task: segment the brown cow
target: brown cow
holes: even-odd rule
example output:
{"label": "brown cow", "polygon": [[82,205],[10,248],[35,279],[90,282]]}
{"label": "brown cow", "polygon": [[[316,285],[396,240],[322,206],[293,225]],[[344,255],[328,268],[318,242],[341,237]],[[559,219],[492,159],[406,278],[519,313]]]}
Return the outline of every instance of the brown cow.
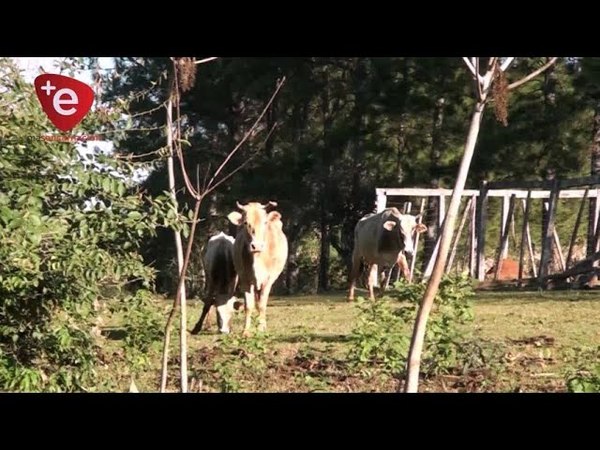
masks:
{"label": "brown cow", "polygon": [[371,301],[375,298],[373,289],[377,281],[377,265],[391,267],[395,264],[400,264],[406,267],[403,252],[410,255],[414,252],[413,237],[414,232],[422,233],[428,229],[425,225],[417,222],[418,216],[400,213],[397,208],[393,207],[376,214],[368,214],[357,222],[354,233],[354,246],[352,258],[352,268],[350,276],[350,286],[348,299],[353,301],[356,280],[359,274],[361,257],[365,260],[366,265],[371,265],[368,284]]}
{"label": "brown cow", "polygon": [[281,214],[276,211],[266,212],[266,208],[270,206],[274,207],[278,204],[272,201],[265,205],[253,201],[243,206],[237,201],[237,206],[242,212],[231,212],[227,218],[234,224],[238,226],[234,247],[234,266],[239,278],[239,285],[245,296],[245,318],[244,337],[250,334],[251,318],[255,303],[258,302],[259,322],[258,331],[266,331],[266,310],[268,299],[272,286],[283,270],[288,256],[288,241],[282,230]]}

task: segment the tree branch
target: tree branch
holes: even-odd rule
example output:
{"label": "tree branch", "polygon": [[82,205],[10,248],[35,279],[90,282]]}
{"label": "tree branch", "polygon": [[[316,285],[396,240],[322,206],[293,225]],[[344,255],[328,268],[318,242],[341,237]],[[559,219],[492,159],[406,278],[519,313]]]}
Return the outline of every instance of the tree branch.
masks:
{"label": "tree branch", "polygon": [[229,154],[218,168],[213,175],[213,176],[206,187],[210,188],[215,179],[227,163],[248,138],[251,136],[268,109],[274,100],[279,91],[285,82],[287,77],[284,76],[278,83],[276,88],[270,99],[259,116],[254,123],[250,129],[246,133],[242,139],[236,146]]}
{"label": "tree branch", "polygon": [[463,56],[463,60],[467,66],[469,70],[476,79],[477,77],[477,73],[475,68],[469,59],[470,58],[464,57]]}
{"label": "tree branch", "polygon": [[212,61],[218,58],[219,57],[207,57],[209,58],[200,59],[202,60],[195,61],[195,64],[200,64]]}
{"label": "tree branch", "polygon": [[[477,92],[479,101],[482,101],[483,99],[483,94],[481,84],[479,81],[475,84],[477,84]],[[481,73],[480,72],[480,65],[479,67],[480,58],[474,58],[475,62],[475,69],[477,74]]]}
{"label": "tree branch", "polygon": [[174,81],[175,87],[173,91],[176,98],[176,111],[177,135],[175,141],[175,147],[180,164],[183,178],[186,187],[194,199],[198,201],[201,199],[201,195],[193,186],[185,168],[185,164],[181,147],[181,132],[180,109],[180,98],[179,83],[177,73],[176,61],[173,58],[173,65]]}
{"label": "tree branch", "polygon": [[504,72],[512,63],[515,58],[513,57],[508,57],[502,64],[500,68],[500,70]]}
{"label": "tree branch", "polygon": [[203,193],[204,196],[216,189],[220,185],[249,163],[259,152],[266,144],[275,129],[277,124],[274,124],[267,136],[265,140],[262,142],[260,147],[245,161],[239,166],[231,172],[222,178],[217,182],[213,185],[208,187]]}
{"label": "tree branch", "polygon": [[508,85],[508,91],[516,88],[529,81],[546,70],[551,66],[557,61],[558,57],[553,57],[551,60],[538,69],[532,72],[528,75],[517,81]]}
{"label": "tree branch", "polygon": [[477,71],[473,63],[467,57],[463,57],[463,60],[472,74],[477,84],[481,83],[483,82],[483,78]]}

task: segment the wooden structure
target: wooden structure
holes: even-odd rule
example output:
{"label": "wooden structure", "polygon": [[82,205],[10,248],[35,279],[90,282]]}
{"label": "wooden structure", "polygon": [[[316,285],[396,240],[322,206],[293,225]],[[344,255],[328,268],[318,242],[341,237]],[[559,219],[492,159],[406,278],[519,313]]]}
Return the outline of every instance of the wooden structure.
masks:
{"label": "wooden structure", "polygon": [[[575,242],[585,211],[586,200],[600,197],[600,175],[573,179],[532,181],[510,181],[482,182],[479,189],[464,189],[462,197],[466,202],[453,240],[446,270],[450,270],[455,260],[459,241],[466,224],[468,229],[468,270],[471,276],[481,281],[485,279],[485,259],[486,227],[488,220],[488,199],[496,197],[502,198],[502,207],[500,233],[494,257],[494,279],[497,279],[504,259],[508,255],[510,225],[514,223],[515,211],[520,203],[522,214],[522,225],[520,234],[518,279],[520,284],[525,277],[524,268],[525,255],[528,255],[532,276],[542,286],[547,280],[565,278],[573,275],[570,270]],[[440,231],[445,217],[447,197],[451,196],[452,189],[414,188],[376,188],[377,212],[381,211],[391,204],[402,205],[401,209],[406,213],[411,212],[412,203],[406,199],[402,204],[402,198],[421,198],[421,214],[426,200],[432,197],[438,197],[438,223]],[[572,231],[566,259],[565,260],[555,222],[558,199],[582,199],[574,228]],[[542,222],[542,241],[539,262],[535,259],[530,227],[532,201],[539,199],[543,200],[547,220]],[[595,202],[593,229],[587,233],[593,237],[593,250],[600,252],[600,202]],[[430,276],[436,258],[440,239],[437,235],[435,248],[424,273],[424,277]],[[568,275],[548,274],[549,264],[556,252],[557,267]],[[413,278],[416,257],[410,261],[410,278]],[[419,249],[417,240],[415,252]]]}

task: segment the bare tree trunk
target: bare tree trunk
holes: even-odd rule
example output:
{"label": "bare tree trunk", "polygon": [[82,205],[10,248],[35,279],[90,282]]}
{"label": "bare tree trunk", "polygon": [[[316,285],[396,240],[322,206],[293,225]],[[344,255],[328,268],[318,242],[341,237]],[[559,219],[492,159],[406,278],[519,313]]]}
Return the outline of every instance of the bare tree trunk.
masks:
{"label": "bare tree trunk", "polygon": [[[187,328],[186,301],[185,282],[181,288],[181,311],[180,354],[181,360],[180,365],[181,391],[185,393],[188,389],[187,366]],[[173,102],[171,97],[168,102],[167,107],[167,142],[170,152],[167,162],[169,181],[169,189],[174,198],[175,206],[177,203],[175,189],[175,182],[173,152],[173,127],[172,116]],[[179,272],[179,276],[181,277],[183,265],[183,250],[180,232],[176,231],[174,233]],[[161,392],[164,392],[166,387],[166,370],[165,375],[161,381]],[[165,348],[169,346],[169,337],[165,335]],[[164,355],[168,354],[164,351]]]}
{"label": "bare tree trunk", "polygon": [[[555,123],[556,93],[556,74],[553,66],[544,73],[543,91],[544,95],[544,112],[545,118],[548,123]],[[549,155],[553,155],[557,140],[556,132],[554,128],[550,127],[545,140],[544,153]],[[542,218],[541,243],[546,239],[546,235],[549,219],[549,199],[544,199],[542,207]],[[546,168],[545,179],[550,181],[556,179],[556,169],[551,165]],[[554,243],[551,241],[549,251],[551,256],[548,260],[548,264],[552,264],[554,260]]]}
{"label": "bare tree trunk", "polygon": [[[591,175],[600,175],[600,101],[597,101],[594,108],[593,131],[593,140],[591,148]],[[595,223],[596,219],[595,215],[597,198],[590,198],[589,203],[588,228],[587,247],[587,256],[588,256],[595,252],[595,247],[594,239],[595,231]]]}
{"label": "bare tree trunk", "polygon": [[327,291],[329,288],[329,278],[328,278],[330,262],[330,237],[329,208],[329,198],[331,194],[331,181],[330,181],[332,158],[331,150],[328,145],[328,136],[333,120],[330,105],[330,93],[327,87],[323,92],[322,96],[323,132],[322,166],[321,173],[320,224],[320,249],[319,266],[317,288],[318,291]]}
{"label": "bare tree trunk", "polygon": [[[431,151],[431,161],[430,172],[433,177],[430,184],[434,188],[440,188],[439,172],[440,168],[440,162],[442,151],[441,146],[442,128],[444,117],[444,109],[445,101],[444,97],[439,97],[436,101],[433,117]],[[424,254],[422,270],[425,273],[427,265],[433,254],[438,236],[441,230],[439,224],[443,221],[443,217],[439,217],[440,209],[439,197],[429,197],[427,207],[427,213],[425,217],[425,222],[428,229],[424,236]]]}
{"label": "bare tree trunk", "polygon": [[319,266],[318,291],[325,291],[329,290],[329,279],[328,275],[330,263],[330,228],[327,222],[327,211],[322,207],[321,216],[321,221],[320,225],[321,237],[320,249]]}
{"label": "bare tree trunk", "polygon": [[401,120],[400,129],[397,138],[397,156],[395,173],[396,175],[396,182],[399,187],[404,179],[404,173],[403,162],[405,157],[404,155],[404,151],[406,144],[406,128],[405,126],[406,114],[401,114]]}
{"label": "bare tree trunk", "polygon": [[[477,102],[475,106],[462,160],[461,162],[440,238],[439,250],[432,273],[418,311],[413,332],[409,354],[406,382],[404,388],[405,392],[417,392],[421,358],[428,317],[443,274],[453,234],[456,218],[469,169],[474,152],[487,99],[495,77],[500,76],[514,62],[514,57],[500,58],[494,57],[489,59],[487,71],[485,75],[480,74],[479,58],[462,58],[473,76],[477,90]],[[541,73],[556,62],[557,57],[553,57],[546,64],[519,80],[510,84],[500,84],[497,91],[493,94],[496,100],[505,102],[507,92],[520,86]],[[501,106],[497,106],[497,113],[502,114]]]}
{"label": "bare tree trunk", "polygon": [[402,80],[400,96],[400,104],[398,105],[398,109],[401,113],[400,118],[400,129],[397,138],[397,152],[396,167],[395,171],[397,184],[399,185],[403,182],[404,176],[404,170],[403,163],[406,157],[405,152],[407,136],[406,135],[406,123],[408,119],[408,113],[407,108],[409,93],[409,87],[410,83],[409,78],[409,63],[408,58],[403,58],[402,65]]}
{"label": "bare tree trunk", "polygon": [[297,259],[297,243],[299,234],[295,231],[290,230],[288,237],[289,255],[286,269],[285,280],[287,295],[297,292],[299,269]]}
{"label": "bare tree trunk", "polygon": [[418,311],[408,358],[408,366],[407,381],[405,385],[405,392],[417,392],[420,368],[420,361],[425,335],[427,321],[444,271],[462,194],[475,148],[485,105],[484,101],[478,101],[475,106],[463,156],[443,227],[438,255],[422,301]]}

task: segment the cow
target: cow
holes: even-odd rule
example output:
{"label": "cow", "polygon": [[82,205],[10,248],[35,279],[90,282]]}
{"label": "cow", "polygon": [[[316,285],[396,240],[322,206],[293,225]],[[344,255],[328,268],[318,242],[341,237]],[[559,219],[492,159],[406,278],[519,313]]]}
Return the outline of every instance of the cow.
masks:
{"label": "cow", "polygon": [[373,289],[377,279],[377,265],[391,267],[395,264],[406,266],[405,262],[404,253],[410,255],[414,252],[413,239],[413,234],[427,231],[426,225],[416,222],[420,217],[407,214],[401,214],[397,208],[392,207],[376,214],[369,214],[360,219],[355,227],[354,234],[354,247],[352,257],[352,267],[350,275],[350,284],[348,300],[353,300],[356,280],[359,276],[361,257],[370,268],[368,283],[369,292],[371,301],[375,298]]}
{"label": "cow", "polygon": [[223,333],[229,333],[233,311],[238,307],[234,293],[238,278],[235,271],[233,260],[234,238],[221,232],[209,239],[203,260],[206,278],[206,284],[205,295],[203,299],[204,305],[201,315],[191,334],[197,334],[202,328],[204,320],[213,305],[216,306],[219,331]]}
{"label": "cow", "polygon": [[258,331],[266,332],[266,308],[270,292],[273,284],[280,275],[286,263],[288,255],[288,241],[282,229],[281,215],[278,211],[265,212],[268,207],[276,207],[278,203],[271,201],[266,204],[251,202],[245,205],[236,202],[237,206],[242,212],[234,211],[228,215],[229,221],[238,227],[233,250],[233,260],[235,269],[239,277],[239,286],[245,297],[245,317],[244,336],[250,336],[251,318],[256,301],[258,304],[259,322]]}

